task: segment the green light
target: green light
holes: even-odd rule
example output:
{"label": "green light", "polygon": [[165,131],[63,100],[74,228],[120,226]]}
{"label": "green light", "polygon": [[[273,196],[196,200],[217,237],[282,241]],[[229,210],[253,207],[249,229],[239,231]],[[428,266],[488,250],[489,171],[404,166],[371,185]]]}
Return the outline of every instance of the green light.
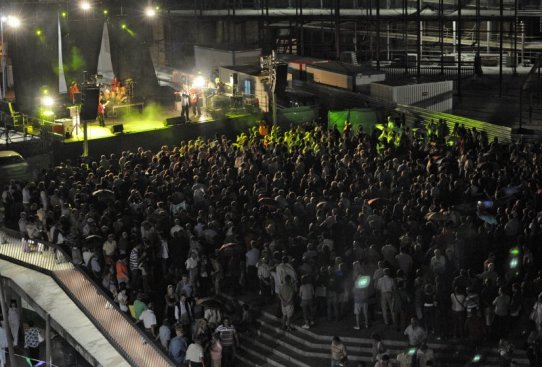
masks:
{"label": "green light", "polygon": [[108,10],[106,9],[104,9],[103,12],[104,15],[108,15]]}
{"label": "green light", "polygon": [[41,36],[42,34],[42,33],[41,29],[36,29],[35,32],[36,36]]}
{"label": "green light", "polygon": [[127,27],[127,25],[125,24],[121,24],[121,28],[124,29],[128,28]]}
{"label": "green light", "polygon": [[370,276],[360,276],[356,282],[356,288],[361,289],[367,288],[369,286],[370,280],[371,279]]}
{"label": "green light", "polygon": [[513,270],[514,269],[518,266],[519,262],[517,258],[513,258],[510,262],[510,266]]}
{"label": "green light", "polygon": [[62,17],[65,18],[67,17],[67,12],[65,11],[64,10],[61,14]]}
{"label": "green light", "polygon": [[155,9],[157,11],[161,10],[160,9],[160,6],[156,6]]}
{"label": "green light", "polygon": [[520,253],[520,251],[518,247],[515,247],[511,249],[510,252],[511,255],[518,256]]}
{"label": "green light", "polygon": [[45,88],[45,90],[44,88],[42,93],[45,95],[49,94],[48,93],[48,89]]}
{"label": "green light", "polygon": [[472,362],[479,362],[481,360],[481,356],[480,354],[476,354],[472,359]]}

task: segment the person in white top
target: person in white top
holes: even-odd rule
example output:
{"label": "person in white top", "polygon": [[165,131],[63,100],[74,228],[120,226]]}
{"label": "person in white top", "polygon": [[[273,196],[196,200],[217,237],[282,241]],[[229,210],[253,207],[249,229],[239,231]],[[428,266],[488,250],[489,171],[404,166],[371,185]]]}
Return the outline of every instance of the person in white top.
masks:
{"label": "person in white top", "polygon": [[465,315],[466,311],[465,306],[465,295],[461,293],[459,287],[455,287],[454,292],[452,292],[450,296],[451,300],[451,307],[453,318],[453,327],[454,337],[458,338],[462,338],[464,333],[463,334],[465,319]]}
{"label": "person in white top", "polygon": [[185,359],[188,363],[188,367],[204,367],[204,356],[203,349],[199,340],[197,340],[188,346],[186,353]]}
{"label": "person in white top", "polygon": [[10,305],[8,312],[8,321],[12,337],[13,337],[13,346],[16,347],[18,346],[19,333],[20,325],[20,315],[16,300],[11,300]]}
{"label": "person in white top", "polygon": [[140,317],[139,318],[138,323],[142,321],[144,326],[147,331],[151,333],[154,338],[156,337],[156,330],[155,330],[157,323],[156,317],[153,310],[153,306],[150,302],[147,309],[141,313]]}

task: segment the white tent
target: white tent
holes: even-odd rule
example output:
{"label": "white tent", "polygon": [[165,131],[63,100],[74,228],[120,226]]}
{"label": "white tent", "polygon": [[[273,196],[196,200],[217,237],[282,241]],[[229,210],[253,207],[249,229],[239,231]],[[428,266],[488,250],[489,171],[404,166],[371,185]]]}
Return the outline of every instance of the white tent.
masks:
{"label": "white tent", "polygon": [[63,94],[67,93],[67,86],[66,81],[63,64],[62,42],[61,25],[60,20],[60,16],[58,16],[58,65],[59,87],[59,94]]}
{"label": "white tent", "polygon": [[97,74],[101,75],[103,76],[102,83],[111,83],[114,77],[114,75],[111,57],[110,43],[107,22],[104,23],[102,38],[101,47],[98,60],[97,70]]}

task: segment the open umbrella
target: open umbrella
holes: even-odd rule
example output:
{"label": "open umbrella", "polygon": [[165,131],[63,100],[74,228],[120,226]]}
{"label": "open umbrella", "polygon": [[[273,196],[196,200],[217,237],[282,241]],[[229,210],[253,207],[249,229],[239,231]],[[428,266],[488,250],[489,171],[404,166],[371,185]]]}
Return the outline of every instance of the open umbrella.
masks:
{"label": "open umbrella", "polygon": [[206,297],[208,298],[204,298],[198,299],[196,303],[201,305],[206,308],[215,309],[222,309],[225,307],[222,301],[219,300],[213,297]]}
{"label": "open umbrella", "polygon": [[92,196],[101,201],[113,200],[114,198],[114,192],[110,190],[106,189],[99,189],[101,190],[97,190],[92,193]]}
{"label": "open umbrella", "polygon": [[86,237],[82,243],[83,247],[92,248],[98,247],[103,245],[104,241],[103,237],[99,235],[90,235]]}
{"label": "open umbrella", "polygon": [[442,221],[446,221],[450,219],[450,215],[449,213],[439,212],[431,212],[427,214],[426,213],[425,219],[429,221],[433,221],[435,222]]}
{"label": "open umbrella", "polygon": [[390,200],[389,199],[381,198],[375,198],[367,200],[367,204],[372,207],[375,207],[384,205],[390,202]]}

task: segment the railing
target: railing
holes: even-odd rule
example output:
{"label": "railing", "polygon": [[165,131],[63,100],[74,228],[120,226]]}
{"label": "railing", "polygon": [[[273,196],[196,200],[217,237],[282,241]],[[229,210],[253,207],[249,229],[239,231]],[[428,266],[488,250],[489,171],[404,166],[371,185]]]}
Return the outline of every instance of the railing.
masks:
{"label": "railing", "polygon": [[[443,68],[436,66],[420,66],[420,73],[422,76],[441,77],[448,79],[457,79],[458,71],[457,67],[451,67],[447,66]],[[386,66],[381,68],[389,79],[399,78],[403,78],[406,76],[417,76],[417,67],[415,66],[402,67],[394,66]],[[474,76],[474,67],[469,65],[461,68],[461,78],[468,78]]]}
{"label": "railing", "polygon": [[143,367],[152,366],[173,366],[173,362],[166,356],[159,346],[124,313],[118,307],[108,295],[83,271],[72,264],[70,256],[60,247],[44,241],[31,241],[25,242],[17,232],[2,228],[0,232],[0,258],[41,272],[52,277],[64,291],[114,347],[126,360],[130,365]]}

